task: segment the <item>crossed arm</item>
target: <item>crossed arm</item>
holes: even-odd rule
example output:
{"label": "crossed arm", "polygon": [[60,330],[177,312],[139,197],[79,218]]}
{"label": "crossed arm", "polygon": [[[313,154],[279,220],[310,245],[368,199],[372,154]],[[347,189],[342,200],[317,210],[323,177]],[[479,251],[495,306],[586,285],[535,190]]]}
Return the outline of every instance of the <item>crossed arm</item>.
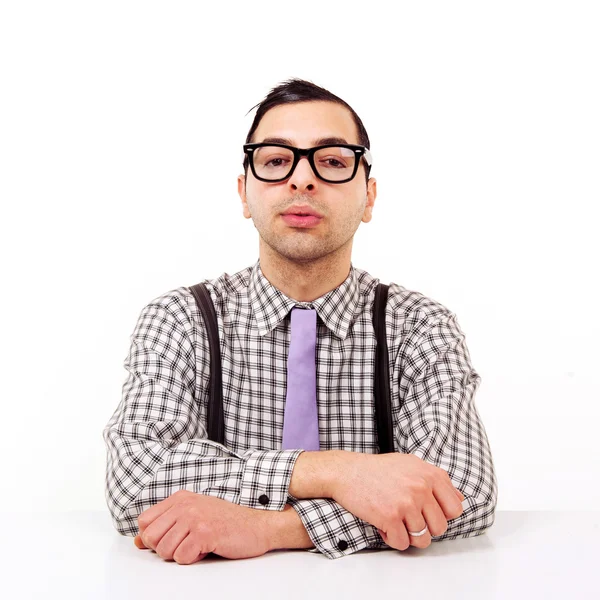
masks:
{"label": "crossed arm", "polygon": [[[340,454],[335,451],[326,451],[324,452],[302,452],[296,461],[289,488],[289,493],[299,499],[332,497],[332,493],[327,489],[335,479],[335,467],[338,462],[334,459]],[[291,505],[287,504],[284,510],[273,515],[275,518],[272,522],[273,539],[274,549],[280,549],[313,548],[314,546],[298,514]]]}
{"label": "crossed arm", "polygon": [[[221,499],[185,492],[177,492],[162,502],[149,508],[138,518],[140,530],[134,541],[139,549],[151,548],[163,558],[175,560],[181,564],[190,564],[202,559],[211,551],[228,558],[247,558],[261,555],[269,551],[279,549],[308,549],[314,546],[300,518],[291,505],[287,504],[282,511],[264,511],[237,505]],[[334,481],[334,472],[339,465],[342,453],[335,451],[303,452],[296,461],[290,484],[290,492],[300,498],[331,495],[328,484]],[[172,532],[178,528],[183,532],[190,530],[191,537],[184,543]]]}
{"label": "crossed arm", "polygon": [[[387,528],[387,533],[377,529],[391,547],[403,550],[412,545],[423,548],[431,544],[431,535],[444,533],[447,528],[446,520],[460,516],[463,511],[461,502],[465,498],[451,483],[445,472],[410,455],[388,454],[383,456],[358,454],[341,451],[304,452],[297,458],[289,489],[300,498],[316,496],[327,498],[339,494],[344,503],[350,502],[357,512]],[[277,549],[311,548],[313,543],[300,518],[289,504],[280,511],[262,511],[232,504],[227,501],[181,490],[139,516],[140,534],[134,539],[138,548],[153,548],[162,558],[173,559],[182,564],[190,564],[202,559],[210,552],[229,558],[250,558]],[[425,524],[427,533],[414,539],[406,532],[404,524],[418,530]],[[389,472],[389,480],[385,480],[386,468],[395,465],[398,474]],[[347,470],[348,476],[335,476]]]}
{"label": "crossed arm", "polygon": [[[106,498],[116,529],[124,535],[143,535],[147,516],[164,520],[176,513],[173,504],[189,505],[190,499],[182,500],[183,492],[193,493],[206,510],[217,511],[217,503],[228,509],[225,526],[232,520],[265,532],[272,548],[310,548],[334,559],[365,548],[400,547],[381,534],[383,518],[369,520],[367,513],[353,510],[352,487],[348,487],[343,501],[329,490],[345,474],[349,464],[366,460],[384,462],[389,468],[380,472],[380,479],[370,482],[376,486],[399,473],[386,459],[413,456],[445,470],[465,496],[464,512],[448,524],[447,530],[432,531],[433,541],[479,535],[494,522],[497,485],[487,438],[473,401],[479,377],[472,368],[463,338],[454,319],[447,319],[429,327],[415,344],[415,357],[403,370],[404,404],[396,437],[407,454],[374,455],[342,451],[304,452],[300,450],[250,450],[238,454],[207,438],[194,394],[195,377],[206,377],[206,373],[195,373],[192,359],[202,349],[192,347],[183,317],[163,306],[149,305],[140,316],[125,365],[129,372],[122,401],[103,432],[107,447]],[[372,461],[354,481],[359,485],[371,473]],[[406,488],[404,480],[387,489],[397,491],[394,500],[398,504],[398,491]],[[440,519],[434,505],[430,507],[433,522]],[[423,528],[423,519],[410,527],[415,532]],[[368,501],[370,492],[355,493]]]}

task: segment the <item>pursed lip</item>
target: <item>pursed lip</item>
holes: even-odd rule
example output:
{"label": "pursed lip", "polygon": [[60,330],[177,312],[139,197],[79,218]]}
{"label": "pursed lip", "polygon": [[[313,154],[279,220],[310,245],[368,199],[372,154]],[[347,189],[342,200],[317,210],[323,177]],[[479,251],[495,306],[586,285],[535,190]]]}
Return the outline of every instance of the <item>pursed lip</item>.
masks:
{"label": "pursed lip", "polygon": [[282,213],[282,215],[291,215],[308,216],[312,216],[322,218],[322,215],[317,212],[313,209],[307,206],[292,206]]}

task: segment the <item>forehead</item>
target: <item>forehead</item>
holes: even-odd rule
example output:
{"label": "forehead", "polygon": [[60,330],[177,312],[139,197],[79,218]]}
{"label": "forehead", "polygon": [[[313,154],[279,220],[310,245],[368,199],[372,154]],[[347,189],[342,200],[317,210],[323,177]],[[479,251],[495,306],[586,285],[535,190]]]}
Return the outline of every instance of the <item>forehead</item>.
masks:
{"label": "forehead", "polygon": [[327,143],[333,143],[330,138],[339,138],[338,143],[358,144],[358,138],[356,126],[349,110],[345,107],[336,103],[319,101],[311,101],[276,106],[265,113],[260,122],[253,136],[253,142],[262,142],[267,138],[274,142],[276,137],[286,141],[281,142],[300,147],[308,147],[320,144],[324,139],[328,139]]}

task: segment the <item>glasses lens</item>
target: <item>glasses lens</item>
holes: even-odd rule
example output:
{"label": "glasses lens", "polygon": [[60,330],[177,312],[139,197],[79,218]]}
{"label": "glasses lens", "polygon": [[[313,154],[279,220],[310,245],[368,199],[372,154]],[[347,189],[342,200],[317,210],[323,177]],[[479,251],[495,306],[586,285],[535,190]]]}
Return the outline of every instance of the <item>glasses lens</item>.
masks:
{"label": "glasses lens", "polygon": [[293,152],[285,148],[274,146],[264,146],[256,149],[253,154],[254,167],[258,176],[268,180],[275,180],[287,177],[291,169],[294,157]]}
{"label": "glasses lens", "polygon": [[[350,178],[354,170],[354,166],[357,159],[354,150],[344,147],[332,147],[320,148],[314,155],[314,161],[318,174],[325,179],[331,181],[342,181]],[[289,176],[294,159],[293,152],[285,148],[274,146],[264,146],[256,149],[253,154],[254,166],[257,176],[269,180],[276,180],[283,179]]]}
{"label": "glasses lens", "polygon": [[314,156],[314,162],[319,175],[325,179],[332,181],[340,181],[348,179],[353,174],[355,163],[357,159],[354,150],[344,147],[327,147],[317,150]]}

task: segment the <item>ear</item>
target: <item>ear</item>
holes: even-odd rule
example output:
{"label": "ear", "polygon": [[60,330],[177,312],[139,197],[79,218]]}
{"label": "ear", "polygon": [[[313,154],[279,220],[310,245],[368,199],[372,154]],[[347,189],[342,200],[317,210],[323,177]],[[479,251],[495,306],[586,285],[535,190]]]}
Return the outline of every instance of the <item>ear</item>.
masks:
{"label": "ear", "polygon": [[376,184],[376,178],[370,178],[367,184],[367,201],[362,219],[362,222],[368,223],[372,217],[372,212],[374,205],[377,193]]}
{"label": "ear", "polygon": [[243,214],[245,218],[250,219],[251,215],[247,204],[245,188],[245,175],[239,175],[237,179],[238,183],[238,193],[241,199],[243,207]]}

